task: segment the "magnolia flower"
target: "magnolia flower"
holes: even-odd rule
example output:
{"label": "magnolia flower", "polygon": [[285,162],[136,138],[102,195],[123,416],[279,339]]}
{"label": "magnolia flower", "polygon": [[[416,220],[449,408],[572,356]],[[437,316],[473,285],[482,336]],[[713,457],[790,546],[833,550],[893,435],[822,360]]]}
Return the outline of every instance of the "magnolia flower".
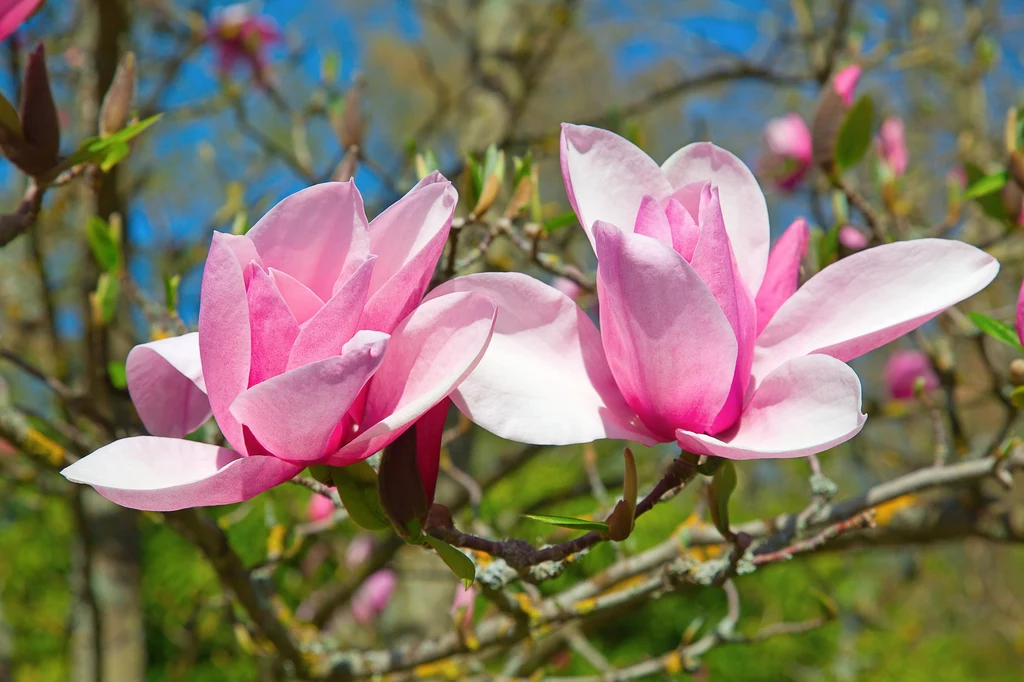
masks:
{"label": "magnolia flower", "polygon": [[884,372],[884,379],[890,396],[895,399],[907,399],[915,397],[915,388],[919,378],[922,382],[924,391],[930,391],[938,388],[940,382],[927,355],[919,351],[912,350],[894,352],[887,361]]}
{"label": "magnolia flower", "polygon": [[[126,358],[128,389],[146,428],[155,435],[118,440],[68,467],[63,473],[71,481],[89,484],[118,504],[139,509],[162,510],[240,502],[284,481],[316,462],[340,467],[363,459],[389,445],[418,420],[442,421],[431,433],[442,430],[446,397],[477,363],[490,338],[496,309],[483,295],[461,293],[420,302],[448,236],[457,194],[451,184],[436,172],[420,182],[407,195],[367,224],[360,195],[352,183],[325,183],[297,192],[274,207],[244,236],[215,233],[203,275],[198,332],[136,346]],[[178,439],[198,427],[212,413],[232,449]],[[440,435],[433,453],[422,453],[427,460],[439,457]]]}
{"label": "magnolia flower", "polygon": [[333,502],[329,497],[319,494],[315,494],[310,497],[307,509],[307,518],[311,521],[320,521],[328,518],[332,516],[335,510],[335,506]]}
{"label": "magnolia flower", "polygon": [[260,82],[265,81],[268,74],[266,46],[281,41],[281,34],[276,24],[271,18],[264,15],[254,15],[250,7],[244,3],[239,3],[216,9],[206,38],[213,46],[216,54],[217,70],[223,76],[227,76],[239,62],[248,66],[254,78]]}
{"label": "magnolia flower", "polygon": [[41,4],[42,0],[0,0],[0,40],[3,40],[10,36],[34,12],[37,7]]}
{"label": "magnolia flower", "polygon": [[846,248],[851,251],[858,251],[867,247],[869,243],[869,237],[852,225],[844,225],[839,229],[838,236],[839,242]]}
{"label": "magnolia flower", "polygon": [[891,116],[884,119],[881,125],[879,135],[876,143],[879,157],[895,178],[905,174],[908,164],[908,151],[906,146],[903,121],[900,117]]}
{"label": "magnolia flower", "polygon": [[431,296],[473,291],[486,294],[499,309],[493,340],[478,367],[451,397],[472,420],[503,437],[538,444],[584,443],[599,438],[624,438],[646,443],[677,441],[687,451],[736,459],[801,456],[821,452],[854,436],[863,426],[860,380],[846,362],[910,331],[990,283],[1000,266],[990,255],[961,242],[929,239],[889,244],[856,253],[826,268],[796,289],[806,227],[798,220],[769,256],[769,212],[752,172],[734,155],[709,143],[695,143],[676,152],[661,167],[628,141],[603,129],[565,125],[561,136],[561,162],[568,196],[597,254],[601,331],[568,297],[522,274],[487,273],[458,278],[439,287]]}
{"label": "magnolia flower", "polygon": [[371,622],[386,608],[392,597],[397,586],[397,577],[391,569],[382,569],[370,575],[353,596],[351,606],[353,618],[357,623],[364,624]]}
{"label": "magnolia flower", "polygon": [[795,188],[810,167],[813,161],[811,133],[802,117],[795,113],[789,113],[783,117],[770,120],[765,128],[763,138],[765,152],[761,160],[761,172],[773,179],[781,189],[788,190]]}

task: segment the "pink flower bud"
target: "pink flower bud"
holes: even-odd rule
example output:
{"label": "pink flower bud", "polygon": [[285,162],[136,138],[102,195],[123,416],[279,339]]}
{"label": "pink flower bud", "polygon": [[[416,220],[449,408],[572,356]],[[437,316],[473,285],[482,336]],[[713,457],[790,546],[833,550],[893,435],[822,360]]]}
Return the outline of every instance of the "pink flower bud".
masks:
{"label": "pink flower bud", "polygon": [[364,624],[371,622],[386,608],[392,597],[397,585],[397,577],[391,569],[382,569],[369,576],[353,597],[351,606],[353,618],[357,623]]}
{"label": "pink flower bud", "polygon": [[455,593],[450,612],[460,626],[465,626],[471,625],[476,595],[476,590],[472,587],[465,589],[461,584],[456,586]]}
{"label": "pink flower bud", "polygon": [[900,117],[886,117],[882,124],[877,142],[878,154],[881,159],[896,177],[901,177],[906,171],[908,164],[908,151],[905,143],[904,124]]}
{"label": "pink flower bud", "polygon": [[763,134],[764,152],[761,161],[761,172],[772,178],[781,189],[792,190],[804,176],[812,162],[812,141],[811,134],[803,118],[795,113],[790,113],[782,117],[770,120],[766,126]]}
{"label": "pink flower bud", "polygon": [[582,292],[581,288],[576,282],[566,277],[558,276],[553,279],[552,284],[553,287],[571,299],[576,300]]}
{"label": "pink flower bud", "polygon": [[374,542],[372,536],[366,534],[362,534],[355,537],[349,544],[347,548],[345,557],[346,565],[350,570],[356,569],[370,558],[374,547]]}
{"label": "pink flower bud", "polygon": [[863,249],[869,244],[869,237],[859,230],[851,225],[846,225],[840,228],[838,235],[839,242],[846,248],[852,251],[858,251]]}
{"label": "pink flower bud", "polygon": [[907,399],[915,396],[915,386],[919,379],[923,381],[923,387],[926,392],[938,388],[939,380],[927,355],[919,351],[913,350],[895,352],[889,358],[884,371],[884,376],[888,391],[891,397],[895,399]]}
{"label": "pink flower bud", "polygon": [[840,95],[844,104],[848,107],[852,105],[854,93],[861,74],[861,67],[856,65],[851,65],[841,70],[835,74],[833,81],[833,86],[836,93]]}
{"label": "pink flower bud", "polygon": [[332,500],[324,495],[314,494],[309,501],[307,509],[307,518],[311,521],[319,521],[330,517],[335,512],[335,506]]}

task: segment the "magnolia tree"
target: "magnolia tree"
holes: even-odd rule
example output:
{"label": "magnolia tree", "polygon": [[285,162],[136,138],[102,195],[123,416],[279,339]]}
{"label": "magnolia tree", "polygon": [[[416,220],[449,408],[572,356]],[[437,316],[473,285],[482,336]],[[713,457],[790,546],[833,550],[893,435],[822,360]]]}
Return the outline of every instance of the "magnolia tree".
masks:
{"label": "magnolia tree", "polygon": [[[302,92],[281,75],[305,61],[303,40],[256,6],[234,5],[205,11],[158,0],[132,7],[110,0],[70,3],[0,2],[0,33],[7,40],[21,108],[0,99],[0,143],[21,202],[0,223],[7,267],[27,262],[40,280],[31,305],[5,285],[3,357],[9,383],[0,412],[5,488],[54,500],[71,517],[71,671],[82,680],[141,679],[161,637],[182,651],[176,680],[213,669],[273,679],[492,679],[629,680],[713,671],[716,649],[818,630],[857,607],[822,584],[763,594],[754,619],[740,597],[766,571],[787,572],[825,552],[977,537],[1018,543],[1024,536],[1012,490],[1024,450],[1013,429],[1021,395],[1024,307],[1007,323],[1018,282],[1012,272],[979,297],[1010,259],[1024,196],[1021,123],[1010,106],[1002,143],[971,116],[947,129],[962,136],[949,167],[916,175],[907,140],[921,114],[895,92],[876,100],[870,79],[901,60],[963,71],[958,78],[982,90],[993,64],[999,14],[972,6],[923,9],[875,48],[853,2],[792,4],[767,57],[704,57],[701,68],[605,116],[580,115],[555,92],[532,120],[526,114],[563,42],[579,44],[590,17],[585,4],[567,1],[515,16],[505,3],[470,3],[465,17],[443,3],[424,5],[422,21],[470,47],[460,95],[425,45],[414,49],[444,95],[398,156],[385,132],[374,135],[374,71],[337,87],[337,60],[323,59],[317,86]],[[139,250],[161,211],[172,224],[197,216],[189,202],[133,205],[147,180],[139,157],[167,170],[173,124],[225,115],[258,164],[276,163],[292,175],[288,189],[259,182],[240,159],[214,162],[229,181],[200,233],[187,231],[192,256],[160,260]],[[760,148],[747,164],[726,136],[678,134],[661,162],[642,149],[646,110],[712,84],[752,80],[802,92],[807,103],[763,121]],[[684,595],[698,612],[663,629],[640,622],[641,649],[619,649],[614,620]],[[187,71],[203,58],[220,82],[200,102],[191,98]],[[899,462],[857,477],[842,460],[895,450]],[[466,105],[491,130],[482,143],[457,136]],[[501,116],[471,109],[474,97],[489,89],[504,104]],[[163,633],[162,609],[191,613],[179,636]],[[3,664],[16,668],[27,637],[18,622]],[[487,26],[536,27],[508,47]],[[68,306],[81,306],[80,331],[61,332]],[[85,28],[67,27],[60,14],[72,7],[88,19]],[[780,491],[765,508],[755,490],[768,482]],[[56,251],[76,281],[57,283]],[[168,538],[182,551],[146,556]],[[199,157],[218,155],[215,138],[201,142]],[[400,628],[386,615],[418,608]],[[790,621],[793,599],[813,606]],[[12,502],[15,522],[31,523]]]}

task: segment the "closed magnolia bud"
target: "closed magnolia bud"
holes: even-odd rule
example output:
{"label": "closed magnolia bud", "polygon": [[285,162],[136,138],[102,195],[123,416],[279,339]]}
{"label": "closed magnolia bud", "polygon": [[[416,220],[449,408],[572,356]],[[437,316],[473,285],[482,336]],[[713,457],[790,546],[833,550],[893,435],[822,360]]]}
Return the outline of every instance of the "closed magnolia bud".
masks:
{"label": "closed magnolia bud", "polygon": [[812,148],[814,162],[827,172],[831,171],[834,161],[835,146],[839,131],[847,112],[853,101],[853,96],[861,71],[860,66],[849,66],[836,73],[827,86],[823,88],[811,126]]}
{"label": "closed magnolia bud", "polygon": [[135,57],[134,53],[128,52],[123,55],[118,66],[113,80],[102,102],[99,118],[99,132],[101,137],[105,137],[122,129],[128,121],[136,86]]}
{"label": "closed magnolia bud", "polygon": [[1010,178],[1005,184],[1001,191],[1001,197],[1003,205],[1007,217],[1012,223],[1020,224],[1024,219],[1024,191],[1014,178]]}
{"label": "closed magnolia bud", "polygon": [[361,84],[357,83],[345,95],[343,111],[335,124],[338,137],[341,144],[344,149],[361,144],[364,131],[364,123],[361,110]]}
{"label": "closed magnolia bud", "polygon": [[40,43],[29,56],[23,83],[21,107],[21,116],[24,140],[31,147],[31,153],[21,167],[23,171],[32,176],[40,176],[53,168],[57,163],[60,144],[60,128],[58,114],[50,87],[45,60],[45,49]]}
{"label": "closed magnolia bud", "polygon": [[383,451],[378,472],[378,491],[382,508],[398,534],[407,539],[418,537],[426,521],[429,509],[427,495],[422,482],[417,460],[416,425],[408,429]]}

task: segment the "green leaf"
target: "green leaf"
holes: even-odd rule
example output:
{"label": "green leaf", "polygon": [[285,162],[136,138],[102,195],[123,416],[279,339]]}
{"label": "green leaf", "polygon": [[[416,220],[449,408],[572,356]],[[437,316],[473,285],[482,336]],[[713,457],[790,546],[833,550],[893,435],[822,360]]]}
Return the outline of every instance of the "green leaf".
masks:
{"label": "green leaf", "polygon": [[607,524],[603,522],[561,516],[549,515],[524,514],[523,516],[532,520],[555,526],[574,530],[589,531],[596,531],[607,534],[609,529]]}
{"label": "green leaf", "polygon": [[106,173],[118,163],[128,156],[131,150],[127,142],[117,142],[106,149],[106,150],[100,165],[101,170]]}
{"label": "green leaf", "polygon": [[[1007,220],[1006,209],[1000,195],[996,193],[986,194],[987,195],[978,196],[975,200],[987,215],[998,220]],[[977,166],[969,163],[965,163],[964,168],[967,178],[967,186],[971,187],[987,176],[985,172]]]}
{"label": "green leaf", "polygon": [[162,118],[163,114],[160,113],[126,127],[104,138],[94,138],[89,147],[91,151],[97,151],[118,143],[125,143],[133,139]]}
{"label": "green leaf", "polygon": [[550,218],[543,223],[546,231],[550,233],[578,223],[577,217],[573,210]]}
{"label": "green leaf", "polygon": [[826,231],[818,233],[820,234],[817,244],[818,267],[819,271],[834,262],[837,256],[839,244],[839,233],[840,227],[837,225]]}
{"label": "green leaf", "polygon": [[1024,386],[1019,386],[1012,391],[1009,398],[1011,404],[1018,409],[1024,409]]}
{"label": "green leaf", "polygon": [[533,164],[532,159],[532,151],[528,150],[522,158],[518,157],[513,157],[514,178],[513,187],[517,187],[522,179],[529,177],[531,174]]}
{"label": "green leaf", "polygon": [[91,216],[86,227],[86,240],[94,257],[103,270],[110,272],[119,271],[121,266],[121,254],[118,236],[107,221],[97,216]]}
{"label": "green leaf", "polygon": [[1015,329],[1006,323],[976,312],[969,312],[968,316],[974,324],[978,327],[980,331],[993,338],[1009,345],[1019,350],[1024,350],[1018,337]]}
{"label": "green leaf", "polygon": [[849,109],[839,129],[836,143],[835,156],[835,161],[840,170],[845,170],[857,164],[863,157],[870,145],[874,115],[874,106],[873,101],[869,95],[865,94]]}
{"label": "green leaf", "polygon": [[467,590],[475,580],[475,566],[471,559],[457,549],[443,541],[430,535],[423,535],[424,539],[438,554],[443,561],[462,582]]}
{"label": "green leaf", "polygon": [[970,183],[964,194],[964,199],[976,199],[987,196],[1002,189],[1010,177],[1006,171],[1001,171],[978,178]]}
{"label": "green leaf", "polygon": [[174,313],[177,311],[179,298],[179,290],[181,278],[181,274],[176,274],[165,277],[164,281],[165,299],[166,307],[169,312]]}
{"label": "green leaf", "polygon": [[126,371],[126,367],[124,362],[111,361],[107,363],[107,372],[112,385],[117,389],[122,390],[127,387]]}
{"label": "green leaf", "polygon": [[105,325],[110,324],[113,320],[116,313],[118,300],[120,292],[120,283],[118,277],[109,272],[105,272],[100,275],[95,293],[96,311],[101,322]]}
{"label": "green leaf", "polygon": [[389,527],[390,525],[381,505],[377,489],[377,475],[365,460],[342,467],[330,467],[331,477],[341,499],[352,520],[359,526],[368,530],[381,530]]}
{"label": "green leaf", "polygon": [[728,508],[729,500],[736,487],[737,481],[735,467],[732,462],[727,460],[718,469],[708,490],[710,504],[709,509],[715,526],[725,538],[731,538],[733,534],[730,530]]}

